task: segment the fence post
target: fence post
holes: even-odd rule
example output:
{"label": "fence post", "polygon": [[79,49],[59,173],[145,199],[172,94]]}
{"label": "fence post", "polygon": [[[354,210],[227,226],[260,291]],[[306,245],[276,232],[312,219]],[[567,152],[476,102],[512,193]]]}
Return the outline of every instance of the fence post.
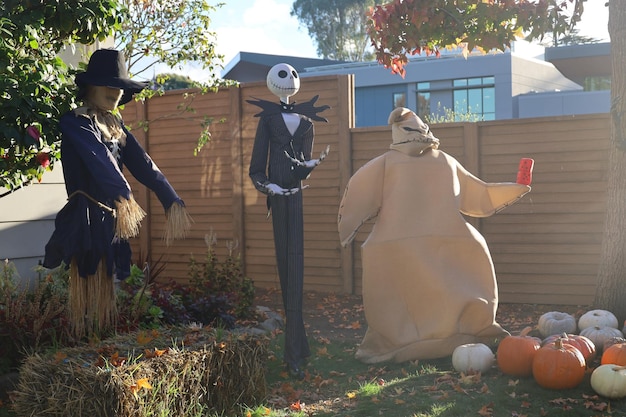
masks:
{"label": "fence post", "polygon": [[[340,202],[344,191],[352,175],[352,134],[351,129],[355,126],[354,105],[354,75],[338,77],[338,114],[339,118],[338,131],[339,177],[339,193],[338,197]],[[350,243],[347,247],[340,247],[340,260],[343,288],[344,293],[354,294],[354,243]]]}
{"label": "fence post", "polygon": [[[477,177],[481,179],[481,164],[479,140],[479,128],[478,123],[472,122],[463,123],[463,143],[465,159],[463,165],[466,169]],[[472,217],[468,216],[466,219],[470,224],[478,230],[480,230],[482,222],[480,218]]]}
{"label": "fence post", "polygon": [[[230,106],[229,127],[232,141],[231,144],[231,165],[233,178],[232,191],[232,224],[234,237],[239,243],[238,250],[239,248],[240,259],[245,259],[245,248],[246,250],[244,215],[244,199],[243,182],[245,177],[243,165],[242,108],[241,88],[230,87],[229,91],[230,101]],[[245,268],[246,263],[242,261],[241,266],[243,274],[246,274]]]}
{"label": "fence post", "polygon": [[[152,251],[151,242],[152,230],[151,221],[152,217],[151,202],[151,194],[146,186],[139,183],[137,188],[133,193],[136,200],[145,211],[146,215],[143,221],[138,238],[139,244],[139,253],[142,258],[137,261],[145,261],[151,263]],[[149,124],[145,128],[141,125],[149,120],[148,100],[134,100],[126,105],[134,104],[136,113],[136,122],[137,128],[131,132],[149,155],[150,152],[149,145]],[[138,265],[140,268],[144,265]]]}

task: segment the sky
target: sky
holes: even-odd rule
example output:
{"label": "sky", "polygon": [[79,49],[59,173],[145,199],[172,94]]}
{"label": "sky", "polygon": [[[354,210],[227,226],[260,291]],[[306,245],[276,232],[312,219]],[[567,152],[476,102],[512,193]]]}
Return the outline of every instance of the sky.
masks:
{"label": "sky", "polygon": [[[224,56],[224,67],[240,52],[248,52],[317,58],[316,44],[309,36],[306,28],[302,26],[296,17],[289,14],[294,0],[213,0],[210,4],[226,3],[213,14],[210,30],[216,33],[217,52]],[[587,0],[582,20],[577,26],[580,35],[608,41],[608,8],[604,6],[607,0]],[[155,72],[175,72],[184,74],[195,80],[206,81],[209,75],[198,65],[188,65],[181,69],[171,69],[160,67]]]}

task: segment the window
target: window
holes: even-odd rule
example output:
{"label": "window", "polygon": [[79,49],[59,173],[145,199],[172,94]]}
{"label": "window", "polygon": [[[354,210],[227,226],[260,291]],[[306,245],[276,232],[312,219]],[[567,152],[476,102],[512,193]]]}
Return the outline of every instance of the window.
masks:
{"label": "window", "polygon": [[611,88],[611,77],[595,76],[585,77],[583,85],[584,91],[589,91],[610,90]]}
{"label": "window", "polygon": [[495,82],[494,77],[483,77],[453,80],[453,85],[454,113],[455,121],[466,120],[477,117],[481,120],[495,120]]}
{"label": "window", "polygon": [[406,94],[404,93],[393,93],[393,108],[400,107],[406,107]]}
{"label": "window", "polygon": [[421,82],[417,84],[417,115],[423,119],[427,118],[431,115],[430,96],[430,91],[431,87],[429,82]]}
{"label": "window", "polygon": [[479,77],[429,82],[419,82],[416,87],[417,101],[417,112],[419,116],[432,122],[462,121],[495,120],[495,76],[486,77]]}

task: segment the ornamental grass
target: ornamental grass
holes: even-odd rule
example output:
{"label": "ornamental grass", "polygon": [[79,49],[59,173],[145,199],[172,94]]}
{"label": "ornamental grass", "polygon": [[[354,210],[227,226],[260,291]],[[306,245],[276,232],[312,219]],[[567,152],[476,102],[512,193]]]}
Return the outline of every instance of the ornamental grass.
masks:
{"label": "ornamental grass", "polygon": [[87,417],[132,416],[202,416],[212,412],[228,415],[245,406],[256,406],[266,398],[265,364],[268,354],[268,337],[213,329],[192,328],[175,328],[163,330],[143,331],[116,337],[90,346],[64,349],[45,355],[36,354],[28,357],[20,369],[20,378],[14,394],[13,408],[18,416],[83,416]]}

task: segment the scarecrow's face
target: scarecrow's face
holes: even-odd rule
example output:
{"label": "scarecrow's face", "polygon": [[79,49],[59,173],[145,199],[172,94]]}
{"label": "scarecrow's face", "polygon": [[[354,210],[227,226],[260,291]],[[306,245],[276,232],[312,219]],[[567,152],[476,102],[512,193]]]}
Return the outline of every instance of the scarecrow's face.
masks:
{"label": "scarecrow's face", "polygon": [[291,66],[285,63],[281,63],[272,67],[268,73],[267,78],[267,85],[269,90],[283,101],[288,103],[288,97],[295,95],[298,91],[300,87],[300,80],[297,71]]}
{"label": "scarecrow's face", "polygon": [[122,96],[123,90],[118,88],[102,86],[90,86],[87,94],[87,98],[90,103],[102,110],[112,111],[116,109]]}

